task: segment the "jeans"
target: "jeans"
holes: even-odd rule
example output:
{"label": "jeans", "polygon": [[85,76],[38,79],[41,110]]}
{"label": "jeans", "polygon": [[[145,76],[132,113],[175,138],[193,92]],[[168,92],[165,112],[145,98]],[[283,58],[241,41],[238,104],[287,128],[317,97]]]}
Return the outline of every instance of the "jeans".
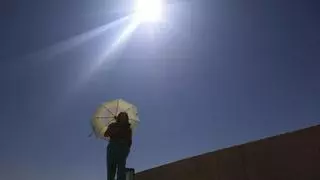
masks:
{"label": "jeans", "polygon": [[117,180],[125,180],[126,178],[126,160],[128,156],[130,149],[127,144],[128,143],[120,142],[109,142],[107,149],[107,170],[108,176],[107,180],[114,180],[115,178],[116,170],[117,172]]}

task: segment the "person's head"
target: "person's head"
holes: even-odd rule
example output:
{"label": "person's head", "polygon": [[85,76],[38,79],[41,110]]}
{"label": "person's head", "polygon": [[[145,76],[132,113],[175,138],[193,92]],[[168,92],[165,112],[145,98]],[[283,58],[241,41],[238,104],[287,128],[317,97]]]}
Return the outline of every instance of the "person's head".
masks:
{"label": "person's head", "polygon": [[120,112],[116,118],[116,119],[119,123],[123,123],[128,124],[129,122],[129,118],[127,113],[125,112]]}

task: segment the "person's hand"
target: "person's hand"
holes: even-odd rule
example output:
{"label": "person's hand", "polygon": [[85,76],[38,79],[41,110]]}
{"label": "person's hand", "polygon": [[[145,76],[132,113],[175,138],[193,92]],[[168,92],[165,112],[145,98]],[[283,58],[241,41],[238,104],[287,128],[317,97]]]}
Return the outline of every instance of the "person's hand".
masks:
{"label": "person's hand", "polygon": [[108,130],[106,130],[104,134],[104,137],[109,138],[110,136],[108,132]]}

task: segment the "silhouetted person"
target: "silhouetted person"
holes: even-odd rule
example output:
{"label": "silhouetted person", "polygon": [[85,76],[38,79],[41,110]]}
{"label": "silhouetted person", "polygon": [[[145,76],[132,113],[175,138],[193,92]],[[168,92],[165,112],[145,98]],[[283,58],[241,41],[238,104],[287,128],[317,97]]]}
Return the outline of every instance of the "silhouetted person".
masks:
{"label": "silhouetted person", "polygon": [[114,180],[116,171],[117,169],[117,180],[125,180],[126,174],[126,162],[128,155],[129,154],[132,142],[132,131],[130,127],[128,114],[125,112],[120,112],[117,117],[115,117],[117,121],[114,123],[110,124],[107,130],[104,135],[105,137],[109,137],[110,139],[107,149],[107,162],[108,180]]}

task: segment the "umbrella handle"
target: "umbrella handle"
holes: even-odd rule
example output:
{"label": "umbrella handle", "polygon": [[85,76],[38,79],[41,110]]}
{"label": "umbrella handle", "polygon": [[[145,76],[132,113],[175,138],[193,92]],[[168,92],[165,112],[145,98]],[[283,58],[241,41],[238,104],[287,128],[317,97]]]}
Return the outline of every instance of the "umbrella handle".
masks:
{"label": "umbrella handle", "polygon": [[88,136],[88,138],[92,137],[93,133],[93,131],[91,131],[91,132]]}

